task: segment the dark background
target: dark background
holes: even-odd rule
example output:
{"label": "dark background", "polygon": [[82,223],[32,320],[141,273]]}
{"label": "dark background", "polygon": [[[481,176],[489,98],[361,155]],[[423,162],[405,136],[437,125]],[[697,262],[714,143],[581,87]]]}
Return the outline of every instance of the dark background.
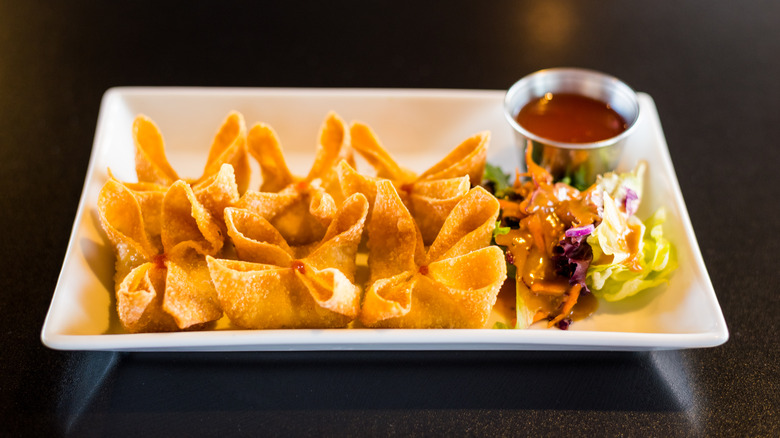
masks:
{"label": "dark background", "polygon": [[[639,1],[349,2],[16,2],[0,0],[0,12],[0,322],[0,436],[52,436],[407,435],[450,436],[580,435],[673,436],[708,435],[777,436],[780,432],[780,367],[778,363],[778,257],[780,134],[780,3],[771,1]],[[39,336],[63,258],[86,171],[102,94],[111,86],[377,87],[503,89],[531,71],[556,66],[586,67],[610,73],[654,97],[690,216],[732,337],[725,345],[710,349],[640,353],[510,352],[364,352],[148,354],[52,351],[42,346]]]}

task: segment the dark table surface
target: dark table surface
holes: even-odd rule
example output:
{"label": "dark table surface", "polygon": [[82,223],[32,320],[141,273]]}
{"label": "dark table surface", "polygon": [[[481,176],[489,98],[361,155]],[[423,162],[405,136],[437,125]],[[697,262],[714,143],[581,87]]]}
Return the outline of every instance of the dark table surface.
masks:
{"label": "dark table surface", "polygon": [[[0,436],[34,436],[399,435],[459,436],[576,435],[674,436],[709,435],[777,436],[780,432],[778,232],[780,224],[780,3],[768,1],[584,2],[550,0],[485,2],[260,2],[0,2],[0,228],[2,235],[0,290]],[[611,73],[654,97],[692,223],[730,332],[729,342],[716,348],[652,352],[364,352],[138,353],[53,351],[41,345],[40,332],[58,276],[84,180],[102,94],[112,86],[373,87],[503,89],[529,72],[552,66],[586,67]]]}

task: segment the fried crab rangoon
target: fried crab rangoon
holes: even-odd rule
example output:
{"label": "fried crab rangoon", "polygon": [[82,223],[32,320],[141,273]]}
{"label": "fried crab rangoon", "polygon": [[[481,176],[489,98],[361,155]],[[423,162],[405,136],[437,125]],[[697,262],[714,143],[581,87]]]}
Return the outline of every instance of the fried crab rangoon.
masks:
{"label": "fried crab rangoon", "polygon": [[101,223],[114,247],[116,258],[115,285],[118,311],[121,323],[128,332],[171,331],[181,329],[195,328],[220,318],[222,314],[204,257],[217,254],[223,246],[225,236],[218,223],[205,207],[199,203],[191,187],[183,181],[174,182],[165,194],[160,207],[160,238],[163,252],[159,251],[151,241],[146,229],[142,207],[133,191],[117,180],[111,178],[104,186],[99,195],[98,208]]}
{"label": "fried crab rangoon", "polygon": [[128,332],[168,331],[201,327],[220,318],[222,314],[205,261],[205,255],[216,255],[223,245],[226,228],[223,219],[223,210],[237,201],[249,182],[250,172],[246,147],[246,130],[243,115],[232,111],[222,123],[213,140],[202,176],[195,180],[182,180],[166,159],[164,139],[155,123],[143,114],[135,118],[132,131],[134,140],[137,183],[122,183],[109,173],[110,178],[101,191],[98,202],[100,221],[112,244],[116,255],[115,290],[120,321]]}
{"label": "fried crab rangoon", "polygon": [[498,201],[480,187],[472,188],[454,208],[446,220],[432,245],[426,249],[417,225],[390,181],[378,181],[372,218],[368,225],[369,264],[370,274],[369,284],[360,313],[360,322],[369,327],[421,328],[481,328],[485,325],[501,286],[506,278],[506,267],[503,252],[490,244],[493,228],[499,212]]}
{"label": "fried crab rangoon", "polygon": [[[445,157],[420,175],[399,165],[381,144],[376,135],[370,127],[360,122],[353,122],[350,131],[353,148],[371,165],[375,168],[377,178],[391,180],[399,192],[403,202],[410,211],[420,229],[424,243],[428,245],[432,243],[449,213],[471,187],[480,184],[485,165],[489,140],[489,132],[481,132],[465,140],[457,146]],[[373,184],[377,179],[361,175],[351,168],[342,164],[339,168],[339,174],[343,190],[347,194],[357,191],[365,192],[372,203],[375,190]]]}
{"label": "fried crab rangoon", "polygon": [[[234,110],[228,115],[215,135],[202,176],[194,180],[185,180],[192,188],[199,201],[210,211],[224,230],[223,212],[224,208],[237,202],[241,194],[246,191],[251,176],[246,145],[246,128],[243,116]],[[152,120],[142,114],[135,118],[133,125],[133,135],[135,146],[136,171],[139,183],[151,187],[155,186],[164,191],[174,183],[181,179],[168,162],[165,152],[165,143],[159,130]]]}
{"label": "fried crab rangoon", "polygon": [[354,163],[347,130],[343,121],[337,114],[330,112],[321,125],[315,159],[311,169],[306,177],[295,176],[288,169],[281,148],[281,144],[276,133],[271,126],[261,123],[255,124],[249,132],[247,143],[249,152],[259,162],[263,178],[263,182],[259,191],[248,190],[234,206],[247,209],[269,221],[281,234],[288,243],[298,246],[320,242],[344,199],[335,168],[339,162]]}
{"label": "fried crab rangoon", "polygon": [[[489,133],[482,132],[464,141],[434,166],[419,175],[396,164],[368,126],[355,121],[349,130],[337,113],[329,113],[320,126],[314,163],[306,176],[293,175],[286,164],[277,133],[267,124],[257,123],[247,132],[242,114],[231,111],[215,135],[202,176],[196,179],[182,179],[167,160],[162,133],[148,117],[139,114],[133,122],[137,182],[122,182],[111,175],[98,196],[98,215],[116,255],[115,291],[119,318],[127,333],[205,329],[226,314],[235,327],[254,329],[293,328],[339,328],[356,326],[415,328],[483,328],[507,273],[502,250],[489,244],[499,208],[497,201],[478,185],[484,170]],[[249,155],[258,161],[263,178],[259,190],[250,190]],[[376,177],[357,173],[352,146],[376,169]],[[358,272],[357,254],[367,229],[368,269]]]}
{"label": "fried crab rangoon", "polygon": [[368,202],[361,193],[348,197],[328,227],[321,241],[316,244],[297,247],[289,244],[278,230],[263,217],[245,209],[227,208],[226,215],[229,235],[234,243],[239,260],[227,260],[207,257],[208,263],[221,305],[232,322],[239,327],[258,329],[281,328],[308,328],[345,327],[358,316],[361,288],[355,284],[356,256],[368,210]]}

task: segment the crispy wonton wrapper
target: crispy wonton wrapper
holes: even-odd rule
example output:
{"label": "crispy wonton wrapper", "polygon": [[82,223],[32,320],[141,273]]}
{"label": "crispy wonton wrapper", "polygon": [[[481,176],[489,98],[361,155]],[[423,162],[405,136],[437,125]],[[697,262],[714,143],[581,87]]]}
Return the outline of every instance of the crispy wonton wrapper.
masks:
{"label": "crispy wonton wrapper", "polygon": [[[246,146],[246,126],[243,116],[234,110],[225,119],[214,137],[202,176],[194,180],[187,180],[194,186],[200,185],[220,172],[224,164],[233,166],[235,182],[239,194],[245,193],[251,176],[251,171]],[[166,156],[164,139],[158,127],[151,119],[144,115],[137,115],[133,124],[133,137],[135,145],[135,151],[136,171],[139,182],[146,182],[169,186],[181,178],[169,163]]]}
{"label": "crispy wonton wrapper", "polygon": [[209,153],[203,174],[194,184],[200,184],[209,179],[220,172],[226,163],[233,167],[235,181],[239,194],[243,194],[248,188],[251,176],[251,171],[246,144],[246,125],[243,115],[236,111],[232,111],[226,118],[214,137]]}
{"label": "crispy wonton wrapper", "polygon": [[361,122],[354,121],[350,128],[352,147],[372,165],[377,170],[377,177],[388,179],[394,182],[396,186],[413,183],[424,180],[436,180],[460,177],[465,175],[469,176],[471,186],[480,185],[486,161],[490,135],[489,131],[484,131],[470,137],[457,146],[444,158],[426,171],[419,175],[399,165],[392,157],[369,126]]}
{"label": "crispy wonton wrapper", "polygon": [[117,308],[121,323],[130,333],[195,328],[220,318],[222,313],[205,261],[205,255],[216,255],[222,247],[225,235],[217,221],[198,200],[191,187],[184,181],[177,181],[167,190],[160,207],[160,239],[164,252],[160,253],[151,242],[144,221],[141,204],[131,189],[115,179],[109,179],[99,194],[98,209],[101,223],[114,248],[116,259],[115,285],[117,297]]}
{"label": "crispy wonton wrapper", "polygon": [[250,190],[245,193],[235,205],[238,208],[246,209],[266,219],[279,231],[286,241],[292,245],[301,246],[319,242],[337,213],[337,205],[335,201],[321,186],[319,180],[315,180],[310,183],[306,181],[301,181],[290,185],[278,192],[261,192]]}
{"label": "crispy wonton wrapper", "polygon": [[[399,165],[386,150],[370,127],[360,122],[353,122],[350,131],[353,147],[377,170],[377,177],[392,180],[403,202],[410,211],[420,229],[425,244],[430,245],[436,237],[447,216],[454,207],[469,190],[471,186],[479,185],[485,166],[489,141],[489,132],[482,132],[467,139],[450,152],[446,157],[424,172],[419,175]],[[375,192],[374,188],[368,187],[377,180],[359,174],[352,169],[340,164],[338,170],[343,192],[347,195],[356,191],[364,192],[372,202],[371,192]]]}
{"label": "crispy wonton wrapper", "polygon": [[136,171],[139,182],[145,182],[168,186],[180,179],[177,173],[169,163],[165,151],[165,143],[162,135],[158,127],[151,119],[144,115],[137,115],[134,121],[132,130],[135,147],[135,155]]}
{"label": "crispy wonton wrapper", "polygon": [[337,212],[337,207],[344,199],[335,165],[340,162],[354,163],[345,122],[335,112],[330,112],[321,126],[315,159],[311,169],[306,177],[295,176],[289,170],[284,159],[278,137],[273,128],[268,125],[260,123],[253,126],[249,133],[247,142],[249,151],[259,162],[263,177],[260,191],[247,191],[235,205],[239,208],[247,209],[269,221],[290,245],[301,246],[315,244],[321,241],[326,231]]}
{"label": "crispy wonton wrapper", "polygon": [[281,149],[281,143],[277,134],[271,126],[263,123],[256,123],[249,132],[247,140],[248,152],[259,162],[263,180],[259,191],[265,192],[277,192],[295,183],[302,181],[310,182],[318,178],[323,188],[339,202],[343,201],[337,176],[334,171],[335,165],[344,159],[354,167],[355,163],[345,122],[334,112],[329,112],[322,124],[319,133],[314,163],[307,176],[303,177],[293,175],[288,168]]}
{"label": "crispy wonton wrapper", "polygon": [[368,224],[370,285],[366,292],[359,320],[368,327],[423,328],[482,328],[487,320],[500,288],[506,277],[506,267],[503,253],[498,247],[490,246],[492,232],[499,210],[498,202],[482,188],[474,187],[452,210],[435,241],[426,251],[414,220],[389,181],[377,182],[377,191],[372,219]]}
{"label": "crispy wonton wrapper", "polygon": [[141,211],[143,224],[148,239],[155,249],[155,253],[162,253],[161,232],[161,220],[162,202],[167,191],[167,187],[152,183],[132,183],[122,182],[115,178],[109,171],[110,179],[121,186],[107,189],[113,191],[121,191],[126,190],[131,193],[138,203]]}
{"label": "crispy wonton wrapper", "polygon": [[241,261],[207,258],[212,280],[216,288],[222,308],[235,325],[245,328],[311,328],[344,327],[357,317],[359,310],[360,288],[354,284],[357,251],[368,210],[368,202],[362,194],[355,194],[346,200],[319,243],[313,246],[293,247],[270,222],[259,215],[245,209],[230,208],[225,211],[229,232]]}
{"label": "crispy wonton wrapper", "polygon": [[116,296],[119,319],[126,330],[131,333],[148,332],[160,332],[175,331],[179,329],[174,318],[163,309],[163,301],[167,271],[165,267],[154,263],[145,263],[130,272],[117,286]]}
{"label": "crispy wonton wrapper", "polygon": [[[402,184],[398,189],[402,201],[409,210],[420,230],[424,243],[428,245],[432,243],[453,208],[468,192],[470,188],[470,184],[468,176],[436,180],[422,180],[415,183]],[[353,193],[364,193],[373,208],[377,182],[383,180],[379,178],[374,178],[360,174],[345,162],[340,162],[337,168],[343,192],[346,196]]]}
{"label": "crispy wonton wrapper", "polygon": [[[237,202],[241,194],[245,192],[250,181],[251,173],[246,145],[246,128],[243,116],[234,110],[228,115],[215,135],[211,146],[203,174],[200,178],[193,180],[186,180],[192,187],[200,203],[206,206],[224,231],[223,212],[224,208]],[[181,179],[168,162],[165,152],[165,143],[157,125],[145,115],[137,115],[133,124],[133,135],[135,146],[136,173],[140,185],[151,185],[166,188]]]}
{"label": "crispy wonton wrapper", "polygon": [[[97,206],[100,222],[114,250],[116,258],[115,275],[114,279],[117,286],[133,269],[151,260],[159,251],[158,247],[152,243],[145,223],[145,219],[141,204],[133,191],[118,180],[111,178],[104,185],[99,193]],[[160,204],[152,215],[160,215],[162,201],[160,198]],[[160,221],[158,216],[154,221],[159,225]]]}
{"label": "crispy wonton wrapper", "polygon": [[240,198],[239,193],[239,188],[236,181],[234,169],[230,164],[222,164],[218,172],[192,185],[193,192],[198,200],[211,214],[223,230],[225,230],[224,217],[224,209],[237,203]]}

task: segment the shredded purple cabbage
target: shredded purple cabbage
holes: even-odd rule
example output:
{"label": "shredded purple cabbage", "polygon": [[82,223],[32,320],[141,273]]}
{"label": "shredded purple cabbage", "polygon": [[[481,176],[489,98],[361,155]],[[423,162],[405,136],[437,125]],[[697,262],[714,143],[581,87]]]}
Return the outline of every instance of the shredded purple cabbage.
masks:
{"label": "shredded purple cabbage", "polygon": [[565,236],[570,237],[579,237],[588,235],[593,232],[595,228],[593,224],[589,224],[585,226],[571,228],[565,231]]}
{"label": "shredded purple cabbage", "polygon": [[631,216],[635,214],[638,208],[639,204],[639,198],[637,194],[633,189],[627,188],[624,203],[625,210],[628,215]]}
{"label": "shredded purple cabbage", "polygon": [[587,234],[577,236],[566,236],[553,249],[552,261],[556,274],[568,278],[570,285],[580,284],[582,286],[581,293],[591,293],[585,281],[587,271],[593,258],[593,254],[591,246],[586,242]]}

